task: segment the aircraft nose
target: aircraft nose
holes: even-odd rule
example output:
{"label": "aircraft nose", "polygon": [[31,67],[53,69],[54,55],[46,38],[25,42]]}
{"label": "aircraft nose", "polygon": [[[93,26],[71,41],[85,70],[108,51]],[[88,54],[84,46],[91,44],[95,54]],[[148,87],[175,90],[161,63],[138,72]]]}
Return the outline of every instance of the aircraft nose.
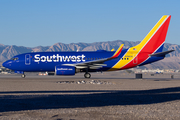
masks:
{"label": "aircraft nose", "polygon": [[6,68],[8,68],[10,65],[8,61],[5,62],[1,65]]}
{"label": "aircraft nose", "polygon": [[5,62],[1,65],[4,67],[7,67],[7,62]]}

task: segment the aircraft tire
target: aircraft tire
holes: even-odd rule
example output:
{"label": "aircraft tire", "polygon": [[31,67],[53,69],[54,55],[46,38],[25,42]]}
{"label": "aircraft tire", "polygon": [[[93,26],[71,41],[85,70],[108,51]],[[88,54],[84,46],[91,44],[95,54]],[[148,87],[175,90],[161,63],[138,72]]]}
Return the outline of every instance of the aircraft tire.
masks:
{"label": "aircraft tire", "polygon": [[24,74],[22,74],[21,77],[24,78],[27,76]]}
{"label": "aircraft tire", "polygon": [[91,74],[89,73],[85,73],[84,76],[86,78],[90,78],[91,76]]}

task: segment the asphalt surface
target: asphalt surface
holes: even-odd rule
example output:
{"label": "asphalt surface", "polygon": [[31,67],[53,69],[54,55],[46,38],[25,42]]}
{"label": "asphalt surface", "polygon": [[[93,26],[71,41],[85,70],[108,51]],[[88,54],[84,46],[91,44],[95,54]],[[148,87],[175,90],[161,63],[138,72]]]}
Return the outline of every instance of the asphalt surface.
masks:
{"label": "asphalt surface", "polygon": [[111,119],[118,120],[152,120],[156,119],[161,120],[180,120],[180,75],[177,74],[173,75],[174,79],[171,79],[172,75],[170,74],[157,74],[153,75],[149,74],[143,74],[143,79],[135,79],[135,75],[121,72],[111,72],[109,73],[93,73],[91,79],[85,79],[82,74],[78,74],[75,76],[38,76],[34,74],[27,74],[27,78],[22,78],[18,75],[0,75],[0,119],[7,120],[12,119],[23,120],[27,119],[28,120],[77,120],[81,119],[86,120],[91,120],[98,119],[107,120]]}

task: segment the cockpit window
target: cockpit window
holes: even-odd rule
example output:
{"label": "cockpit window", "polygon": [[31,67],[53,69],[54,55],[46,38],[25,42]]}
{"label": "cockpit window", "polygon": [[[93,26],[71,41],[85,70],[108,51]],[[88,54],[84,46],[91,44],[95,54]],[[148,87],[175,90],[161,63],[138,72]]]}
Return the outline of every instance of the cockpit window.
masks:
{"label": "cockpit window", "polygon": [[15,58],[11,58],[11,60],[15,60],[13,61],[20,59],[17,57]]}

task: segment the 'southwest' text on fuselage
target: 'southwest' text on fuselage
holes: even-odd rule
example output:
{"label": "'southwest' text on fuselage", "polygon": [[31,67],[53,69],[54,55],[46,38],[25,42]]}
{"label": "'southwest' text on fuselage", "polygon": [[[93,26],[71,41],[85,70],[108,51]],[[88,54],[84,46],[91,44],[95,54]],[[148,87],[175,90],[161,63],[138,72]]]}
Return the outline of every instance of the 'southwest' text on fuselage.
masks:
{"label": "'southwest' text on fuselage", "polygon": [[61,56],[58,54],[50,56],[42,56],[39,54],[35,54],[37,55],[34,55],[35,60],[33,61],[37,62],[41,61],[42,62],[67,62],[65,61],[70,62],[70,61],[75,62],[81,62],[81,61],[85,62],[85,58],[84,60],[85,56],[84,54],[76,56],[72,55],[74,56]]}

